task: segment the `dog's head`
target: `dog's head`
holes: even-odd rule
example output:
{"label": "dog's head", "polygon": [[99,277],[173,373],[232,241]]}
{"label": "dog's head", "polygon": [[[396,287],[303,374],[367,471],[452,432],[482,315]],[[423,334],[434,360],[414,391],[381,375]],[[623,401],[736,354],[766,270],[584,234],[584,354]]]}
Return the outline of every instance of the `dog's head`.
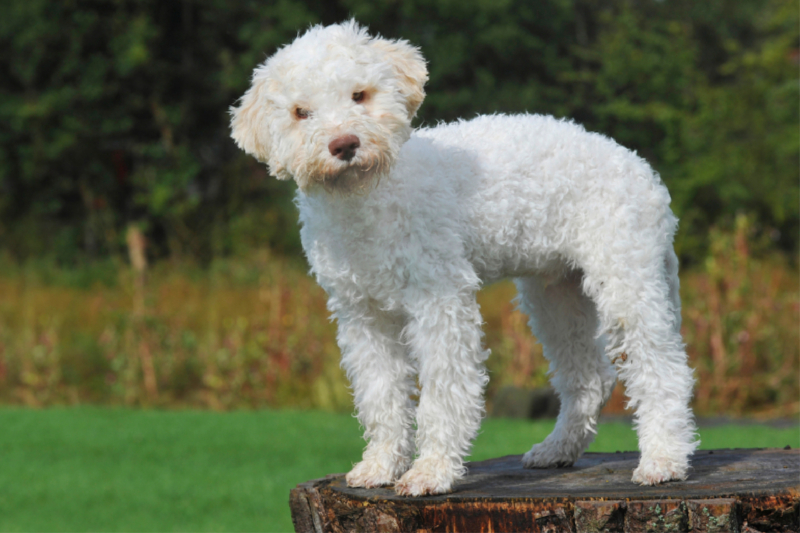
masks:
{"label": "dog's head", "polygon": [[303,190],[319,185],[331,190],[346,192],[362,188],[372,182],[372,178],[388,171],[411,132],[410,123],[425,96],[423,88],[428,76],[425,62],[418,49],[403,40],[392,41],[370,36],[353,20],[338,25],[313,27],[289,45],[281,49],[254,70],[251,86],[231,113],[232,136],[240,148],[269,165],[271,173],[280,179],[293,178]]}

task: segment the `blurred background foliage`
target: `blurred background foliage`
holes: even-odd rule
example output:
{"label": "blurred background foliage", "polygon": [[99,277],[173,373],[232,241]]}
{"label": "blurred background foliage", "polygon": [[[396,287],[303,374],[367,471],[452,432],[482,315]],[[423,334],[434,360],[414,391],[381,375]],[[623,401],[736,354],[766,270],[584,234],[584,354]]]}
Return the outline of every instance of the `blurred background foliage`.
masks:
{"label": "blurred background foliage", "polygon": [[47,257],[63,265],[124,253],[124,228],[135,222],[148,234],[150,257],[189,258],[205,264],[215,257],[245,254],[259,246],[298,255],[299,251],[291,186],[266,177],[266,169],[237,150],[229,138],[227,110],[246,89],[252,68],[311,24],[339,22],[352,15],[375,32],[418,44],[429,62],[430,80],[417,123],[424,125],[483,113],[528,112],[570,117],[640,153],[659,171],[674,196],[674,209],[683,221],[677,247],[685,264],[701,261],[708,249],[710,226],[731,223],[736,212],[746,212],[784,251],[798,251],[800,152],[798,70],[798,3],[793,0],[680,0],[632,2],[628,0],[301,0],[254,1],[8,0],[0,20],[0,241],[3,252],[15,260]]}
{"label": "blurred background foliage", "polygon": [[[354,16],[373,32],[419,45],[429,64],[428,95],[415,124],[423,126],[483,113],[532,112],[571,118],[640,153],[659,171],[670,190],[681,224],[676,245],[683,264],[684,334],[700,380],[696,408],[705,413],[784,415],[800,412],[800,355],[797,259],[800,222],[800,7],[795,0],[402,0],[174,0],[6,0],[0,19],[0,400],[35,405],[95,401],[145,405],[191,404],[223,409],[243,405],[291,405],[346,409],[350,406],[321,292],[304,274],[291,184],[270,178],[264,166],[237,150],[229,136],[227,109],[245,92],[253,68],[311,24],[338,22]],[[501,283],[482,293],[493,387],[543,385],[546,367],[521,315],[508,302],[514,291]],[[128,253],[145,253],[151,266],[146,275],[128,267]],[[130,228],[143,232],[147,246],[131,251]],[[608,408],[623,409],[619,391]]]}

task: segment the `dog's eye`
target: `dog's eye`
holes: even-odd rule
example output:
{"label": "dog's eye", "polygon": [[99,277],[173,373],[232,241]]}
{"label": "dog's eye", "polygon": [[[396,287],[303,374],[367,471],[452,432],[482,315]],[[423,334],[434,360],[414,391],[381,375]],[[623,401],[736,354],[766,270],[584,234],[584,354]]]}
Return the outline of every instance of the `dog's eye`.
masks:
{"label": "dog's eye", "polygon": [[363,91],[357,91],[359,92],[354,92],[352,95],[352,99],[355,103],[359,104],[363,102],[365,100],[366,96],[365,92]]}
{"label": "dog's eye", "polygon": [[297,107],[296,109],[295,107],[294,113],[295,117],[299,120],[303,120],[308,118],[310,114],[309,110]]}

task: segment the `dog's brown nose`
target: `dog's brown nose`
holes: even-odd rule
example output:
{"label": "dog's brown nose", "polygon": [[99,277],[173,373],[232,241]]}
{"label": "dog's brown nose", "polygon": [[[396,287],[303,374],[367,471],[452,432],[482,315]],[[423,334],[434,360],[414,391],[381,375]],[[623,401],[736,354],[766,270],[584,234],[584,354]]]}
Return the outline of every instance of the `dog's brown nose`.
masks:
{"label": "dog's brown nose", "polygon": [[360,142],[357,136],[350,134],[337,138],[330,142],[328,147],[330,154],[342,160],[348,161],[353,158],[357,150],[360,146]]}

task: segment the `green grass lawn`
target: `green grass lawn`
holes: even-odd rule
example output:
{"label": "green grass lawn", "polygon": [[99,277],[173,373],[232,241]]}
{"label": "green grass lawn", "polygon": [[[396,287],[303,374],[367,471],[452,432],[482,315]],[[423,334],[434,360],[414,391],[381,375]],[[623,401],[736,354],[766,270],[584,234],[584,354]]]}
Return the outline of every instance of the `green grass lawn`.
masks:
{"label": "green grass lawn", "polygon": [[[218,413],[189,411],[155,411],[84,407],[41,410],[0,408],[0,531],[292,531],[287,494],[297,483],[333,472],[345,472],[359,457],[363,444],[357,422],[350,416],[317,412],[267,411]],[[473,460],[522,453],[547,435],[554,423],[487,419],[475,444]],[[799,428],[778,429],[760,426],[717,426],[700,430],[704,448],[800,446]],[[636,450],[636,436],[626,423],[603,424],[591,451]]]}

